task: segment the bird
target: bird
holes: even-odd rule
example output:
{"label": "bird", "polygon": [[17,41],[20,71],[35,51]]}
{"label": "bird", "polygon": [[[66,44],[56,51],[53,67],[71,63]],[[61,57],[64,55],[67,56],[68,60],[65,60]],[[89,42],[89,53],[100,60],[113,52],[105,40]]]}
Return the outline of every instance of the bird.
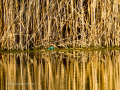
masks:
{"label": "bird", "polygon": [[51,45],[51,47],[47,48],[49,50],[53,50],[54,49]]}
{"label": "bird", "polygon": [[49,48],[46,49],[50,50],[50,46]]}
{"label": "bird", "polygon": [[49,48],[53,50],[54,49],[52,46]]}

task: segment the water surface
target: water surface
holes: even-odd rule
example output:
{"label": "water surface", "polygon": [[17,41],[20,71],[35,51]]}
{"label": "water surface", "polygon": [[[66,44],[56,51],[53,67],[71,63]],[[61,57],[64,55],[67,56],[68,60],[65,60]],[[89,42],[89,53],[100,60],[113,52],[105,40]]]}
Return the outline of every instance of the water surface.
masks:
{"label": "water surface", "polygon": [[73,50],[69,50],[71,51],[63,52],[58,52],[54,51],[50,52],[37,52],[23,53],[25,52],[17,53],[1,53],[0,56],[0,90],[120,90],[120,52],[119,50],[115,50],[95,51],[87,51]]}

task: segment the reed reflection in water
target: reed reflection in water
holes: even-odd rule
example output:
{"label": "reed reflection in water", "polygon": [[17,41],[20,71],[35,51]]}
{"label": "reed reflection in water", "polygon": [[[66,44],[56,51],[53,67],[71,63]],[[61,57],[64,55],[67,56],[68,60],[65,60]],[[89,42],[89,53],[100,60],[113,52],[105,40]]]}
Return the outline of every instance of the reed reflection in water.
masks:
{"label": "reed reflection in water", "polygon": [[117,51],[112,50],[100,51],[96,51],[92,52],[92,51],[87,52],[83,51],[81,52],[76,50],[72,50],[65,53],[61,52],[55,52],[53,51],[52,53],[48,52],[44,52],[26,53],[1,53],[0,56],[0,90],[120,90],[120,51],[116,50]]}

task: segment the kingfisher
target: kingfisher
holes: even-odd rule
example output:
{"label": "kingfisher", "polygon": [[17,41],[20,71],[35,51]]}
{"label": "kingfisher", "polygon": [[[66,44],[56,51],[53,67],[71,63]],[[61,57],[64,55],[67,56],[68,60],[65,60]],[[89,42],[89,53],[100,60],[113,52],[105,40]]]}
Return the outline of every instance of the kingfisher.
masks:
{"label": "kingfisher", "polygon": [[54,48],[51,46],[50,48],[53,50]]}
{"label": "kingfisher", "polygon": [[53,50],[54,49],[51,45],[51,47],[47,48],[49,50]]}

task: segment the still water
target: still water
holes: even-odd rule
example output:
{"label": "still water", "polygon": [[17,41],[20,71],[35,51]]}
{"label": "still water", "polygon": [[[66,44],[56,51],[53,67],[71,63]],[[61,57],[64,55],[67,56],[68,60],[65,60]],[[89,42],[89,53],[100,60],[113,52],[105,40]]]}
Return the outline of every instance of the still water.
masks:
{"label": "still water", "polygon": [[71,50],[69,51],[63,51],[55,52],[57,51],[47,52],[38,52],[22,53],[24,52],[18,53],[0,53],[0,90],[120,90],[120,52],[119,50],[115,50],[95,51],[87,51]]}

